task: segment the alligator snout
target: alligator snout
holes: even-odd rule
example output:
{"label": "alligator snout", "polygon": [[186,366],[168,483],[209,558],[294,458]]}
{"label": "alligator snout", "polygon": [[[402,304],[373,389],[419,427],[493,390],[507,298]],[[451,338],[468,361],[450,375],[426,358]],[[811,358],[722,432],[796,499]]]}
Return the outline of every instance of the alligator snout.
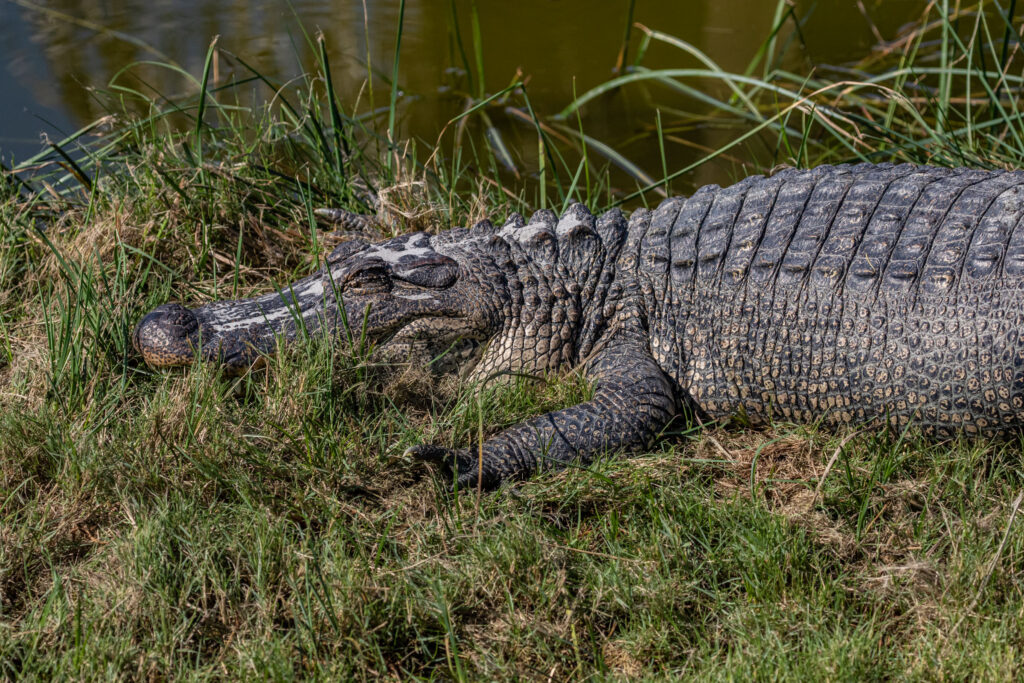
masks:
{"label": "alligator snout", "polygon": [[143,357],[146,363],[153,367],[165,367],[191,364],[193,360],[196,340],[199,330],[199,322],[192,311],[177,303],[170,303],[158,307],[143,317],[134,331],[132,339],[134,347]]}
{"label": "alligator snout", "polygon": [[[216,362],[227,374],[239,374],[258,365],[264,354],[272,352],[275,341],[275,329],[266,321],[280,317],[276,311],[265,314],[261,318],[220,320],[210,305],[191,310],[179,304],[172,303],[160,306],[144,316],[135,329],[132,340],[135,347],[149,366],[154,368],[190,365],[198,353],[204,361]],[[230,302],[229,306],[239,303],[238,310],[245,310],[245,302]]]}

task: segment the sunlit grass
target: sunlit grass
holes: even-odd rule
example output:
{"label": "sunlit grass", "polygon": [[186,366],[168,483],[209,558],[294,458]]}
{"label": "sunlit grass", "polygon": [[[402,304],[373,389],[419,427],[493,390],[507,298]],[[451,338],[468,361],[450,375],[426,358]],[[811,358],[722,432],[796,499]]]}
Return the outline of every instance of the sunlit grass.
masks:
{"label": "sunlit grass", "polygon": [[[578,402],[590,388],[573,373],[538,382],[520,380],[476,394],[453,383],[438,385],[409,368],[379,368],[360,350],[315,337],[283,350],[264,370],[234,379],[202,365],[180,372],[153,372],[142,365],[127,339],[140,315],[169,299],[195,303],[267,290],[309,272],[333,240],[315,223],[313,209],[328,204],[369,212],[368,188],[381,193],[384,230],[435,229],[580,198],[596,208],[626,201],[658,201],[656,191],[690,171],[672,161],[690,126],[714,123],[735,131],[736,142],[707,156],[746,173],[788,164],[894,159],[992,167],[1020,166],[1019,43],[1006,40],[1005,7],[990,3],[941,16],[942,2],[918,26],[854,65],[788,74],[780,54],[797,18],[780,2],[776,29],[745,73],[729,74],[679,39],[636,25],[619,76],[558,112],[535,112],[518,77],[489,91],[475,34],[464,60],[479,70],[463,115],[449,123],[440,141],[395,141],[392,124],[402,103],[392,85],[387,117],[338,101],[329,78],[329,48],[312,35],[322,69],[285,88],[212,45],[199,77],[175,69],[196,94],[168,105],[147,98],[149,115],[105,120],[3,176],[0,193],[0,670],[5,677],[73,678],[567,679],[571,678],[1010,679],[1020,675],[1024,536],[1019,531],[1020,443],[936,443],[901,433],[833,433],[783,423],[764,430],[676,423],[652,453],[554,473],[482,497],[458,495],[402,453],[415,442],[463,444],[543,411]],[[657,136],[661,167],[647,170],[586,132],[580,112],[616,88],[648,88],[648,97],[684,93],[701,102],[695,115],[662,106],[645,134]],[[525,168],[484,116],[506,106],[536,135],[538,168]],[[208,78],[215,59],[232,59],[274,102],[257,112],[241,104],[236,90]],[[656,73],[642,67],[652,40],[677,47],[682,67]],[[145,98],[116,79],[112,95]],[[612,166],[634,181],[624,190]]]}

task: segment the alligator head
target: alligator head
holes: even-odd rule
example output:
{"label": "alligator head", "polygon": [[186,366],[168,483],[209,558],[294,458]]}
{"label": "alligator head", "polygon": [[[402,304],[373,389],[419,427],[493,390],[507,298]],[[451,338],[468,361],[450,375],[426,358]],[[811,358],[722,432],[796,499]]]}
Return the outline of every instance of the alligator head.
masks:
{"label": "alligator head", "polygon": [[550,211],[537,212],[528,223],[515,214],[499,229],[484,221],[469,229],[453,229],[437,235],[414,233],[378,243],[344,242],[329,255],[323,269],[276,292],[246,300],[212,302],[192,309],[173,303],[158,307],[143,318],[133,334],[133,344],[151,367],[189,365],[197,358],[223,365],[228,372],[243,372],[277,349],[278,340],[285,342],[304,332],[331,331],[344,341],[366,343],[390,361],[410,361],[441,371],[465,371],[483,378],[499,372],[542,372],[573,361],[598,331],[593,318],[601,319],[599,302],[612,279],[613,257],[627,229],[618,211],[597,220],[580,205],[574,205],[560,220]]}

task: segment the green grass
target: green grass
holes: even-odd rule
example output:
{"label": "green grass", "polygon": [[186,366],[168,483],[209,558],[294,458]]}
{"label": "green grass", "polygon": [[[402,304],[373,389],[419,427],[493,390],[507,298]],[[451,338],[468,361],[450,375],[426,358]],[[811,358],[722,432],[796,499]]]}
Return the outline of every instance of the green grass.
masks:
{"label": "green grass", "polygon": [[[264,291],[309,271],[331,241],[313,224],[312,208],[327,204],[360,207],[359,175],[384,188],[390,229],[437,228],[576,196],[597,207],[622,201],[645,181],[624,190],[612,180],[626,156],[591,143],[575,113],[534,112],[521,84],[487,95],[480,73],[477,97],[450,129],[458,144],[438,150],[417,141],[390,145],[394,105],[385,121],[346,109],[316,73],[261,112],[241,107],[233,89],[208,82],[208,70],[193,82],[195,98],[119,120],[103,138],[63,140],[60,154],[24,165],[0,187],[0,675],[13,678],[360,679],[473,679],[668,678],[828,680],[1017,678],[1024,660],[1024,536],[1016,508],[1024,483],[1019,443],[936,442],[893,433],[839,433],[785,424],[762,430],[681,425],[649,454],[541,476],[490,495],[449,495],[445,483],[401,454],[418,441],[461,444],[540,412],[577,402],[589,387],[573,375],[492,388],[480,394],[431,381],[406,368],[380,368],[362,352],[312,337],[284,351],[259,372],[233,379],[199,366],[180,372],[150,372],[132,352],[127,336],[143,312],[170,299],[197,302]],[[617,87],[648,87],[650,98],[688,88],[711,99],[695,114],[664,108],[652,125],[665,167],[646,170],[658,187],[686,174],[671,161],[681,135],[697,122],[734,127],[739,143],[712,156],[740,174],[787,163],[904,159],[984,166],[1021,166],[1018,46],[1003,50],[1005,8],[986,2],[984,15],[965,9],[956,21],[937,21],[938,9],[885,53],[873,53],[856,67],[861,83],[837,98],[839,75],[785,73],[774,60],[791,30],[781,25],[745,76],[704,64],[699,76],[651,74],[641,67],[649,40],[680,41],[643,31]],[[535,131],[546,182],[518,183],[486,133],[490,106],[516,106]]]}

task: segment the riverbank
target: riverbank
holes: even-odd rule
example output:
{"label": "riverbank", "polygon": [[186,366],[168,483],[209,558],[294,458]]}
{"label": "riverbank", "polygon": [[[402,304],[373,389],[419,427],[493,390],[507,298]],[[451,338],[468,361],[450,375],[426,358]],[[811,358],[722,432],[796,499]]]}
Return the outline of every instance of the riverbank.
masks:
{"label": "riverbank", "polygon": [[517,85],[477,99],[449,129],[471,120],[486,139],[483,111],[504,98],[531,119],[539,150],[521,185],[503,162],[502,145],[465,142],[443,155],[414,143],[393,144],[395,125],[362,119],[332,96],[329,79],[312,74],[265,109],[250,109],[209,88],[216,48],[194,79],[196,96],[141,116],[115,115],[10,175],[0,190],[0,672],[13,678],[459,678],[695,677],[724,679],[1015,678],[1021,674],[1024,542],[1018,508],[1024,488],[1020,443],[930,442],[910,433],[823,430],[781,423],[769,429],[681,424],[648,454],[540,476],[490,495],[457,495],[402,452],[414,443],[462,444],[526,417],[574,403],[590,389],[573,374],[475,392],[453,385],[436,386],[412,368],[381,368],[363,353],[312,337],[284,350],[263,370],[233,379],[201,365],[181,372],[153,372],[131,350],[130,332],[143,313],[170,299],[195,303],[267,291],[311,272],[333,241],[312,210],[327,203],[366,212],[359,177],[382,190],[385,233],[448,227],[579,198],[594,208],[659,201],[658,190],[690,178],[691,166],[624,170],[625,156],[595,149],[585,130],[564,142],[578,109],[621,87],[716,82],[714,112],[660,122],[647,135],[703,121],[731,131],[732,139],[700,158],[728,175],[764,172],[779,164],[901,160],[987,167],[1021,167],[1020,45],[997,16],[962,12],[958,23],[938,21],[936,13],[867,57],[853,75],[787,74],[761,61],[751,74],[726,74],[705,63],[699,75],[632,72],[560,112],[532,112]]}

